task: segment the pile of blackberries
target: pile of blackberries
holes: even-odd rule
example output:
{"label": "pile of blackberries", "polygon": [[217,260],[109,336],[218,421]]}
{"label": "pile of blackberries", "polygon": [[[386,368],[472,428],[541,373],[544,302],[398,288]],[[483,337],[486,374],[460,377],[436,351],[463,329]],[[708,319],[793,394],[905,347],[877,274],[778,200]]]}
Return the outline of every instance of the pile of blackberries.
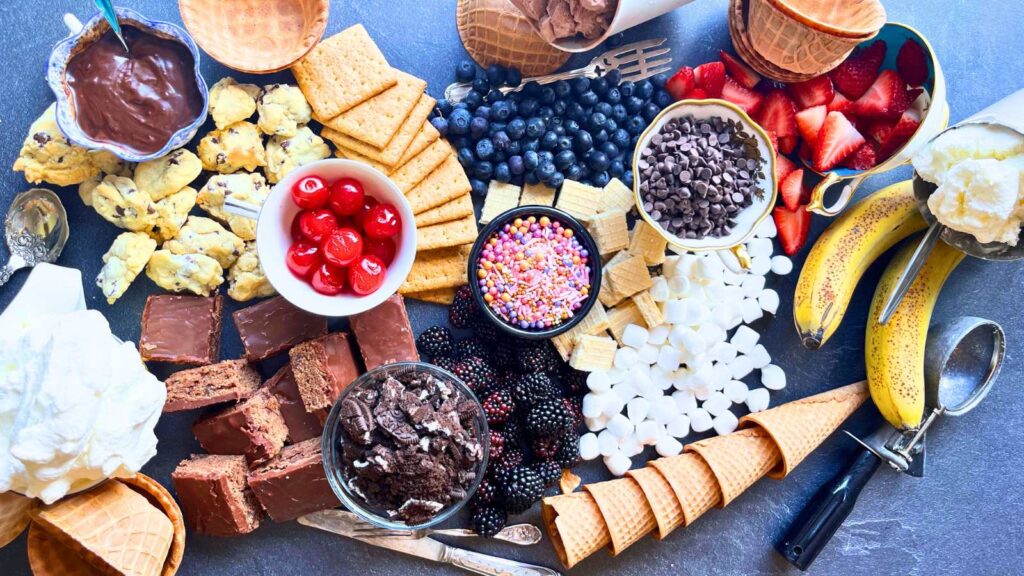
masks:
{"label": "pile of blackberries", "polygon": [[519,514],[531,508],[560,477],[563,469],[572,468],[579,462],[579,430],[582,424],[581,404],[587,374],[574,370],[563,361],[549,341],[518,340],[499,332],[481,314],[473,300],[468,285],[457,292],[449,313],[449,320],[454,329],[471,334],[456,341],[451,330],[442,326],[431,326],[417,337],[417,346],[431,362],[456,374],[470,387],[481,401],[490,429],[490,449],[487,473],[471,502],[473,526],[480,535],[490,536],[503,529],[509,514]]}
{"label": "pile of blackberries", "polygon": [[667,78],[663,73],[638,82],[621,81],[621,74],[615,69],[595,79],[583,77],[542,85],[530,81],[517,91],[504,94],[498,88],[520,86],[522,75],[516,70],[492,64],[484,72],[468,61],[458,65],[456,76],[459,81],[472,82],[473,88],[463,101],[455,103],[439,99],[431,124],[455,146],[460,162],[469,176],[474,193],[484,195],[491,179],[520,185],[542,183],[556,189],[567,179],[602,188],[612,178],[618,178],[631,188],[633,179],[631,168],[633,151],[640,135],[659,112],[674,100],[665,89]]}

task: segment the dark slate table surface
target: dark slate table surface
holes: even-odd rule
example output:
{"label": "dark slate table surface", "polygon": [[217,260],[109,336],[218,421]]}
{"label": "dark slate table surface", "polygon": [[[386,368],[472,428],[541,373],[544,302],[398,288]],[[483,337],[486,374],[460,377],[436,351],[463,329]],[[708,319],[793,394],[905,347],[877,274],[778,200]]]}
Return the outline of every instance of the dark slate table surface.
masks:
{"label": "dark slate table surface", "polygon": [[[982,406],[964,417],[941,422],[929,439],[928,475],[918,480],[882,469],[863,493],[859,505],[811,570],[817,574],[1020,574],[1024,505],[1024,451],[1019,450],[1024,419],[1016,389],[1024,367],[1023,266],[968,260],[952,275],[937,306],[936,320],[967,313],[998,320],[1006,329],[1010,345],[1001,379]],[[579,574],[659,575],[664,574],[797,574],[772,548],[816,489],[835,474],[855,449],[853,442],[836,434],[784,481],[763,480],[724,510],[713,510],[690,528],[678,530],[663,542],[645,539],[614,560],[600,553],[572,571]],[[1024,20],[1024,3],[947,0],[887,1],[890,20],[913,25],[932,41],[946,74],[952,121],[962,118],[1022,86],[1024,41],[1018,24]],[[267,522],[255,534],[223,540],[189,533],[181,575],[452,574],[460,572],[300,526]],[[0,42],[5,79],[0,85],[0,164],[12,165],[29,125],[53,99],[42,75],[52,45],[65,35],[60,14],[70,10],[83,17],[92,14],[92,1],[53,0],[41,2],[2,2]],[[333,1],[327,35],[362,22],[394,66],[429,80],[429,93],[438,97],[465,55],[454,26],[455,0],[365,2]],[[783,296],[778,318],[755,324],[775,361],[787,370],[789,386],[771,399],[774,405],[864,378],[863,337],[867,307],[881,269],[877,264],[865,277],[841,329],[822,351],[808,352],[801,347],[790,320],[795,274],[768,281]],[[69,210],[72,237],[59,263],[82,269],[88,305],[105,313],[118,337],[137,341],[144,297],[157,289],[144,275],[115,306],[108,306],[92,282],[101,266],[100,258],[119,231],[81,204],[74,189],[60,190]],[[717,57],[718,49],[730,47],[725,16],[728,0],[700,0],[627,33],[628,40],[667,36],[677,64],[695,65]],[[189,431],[194,412],[163,416],[158,425],[159,453],[143,470],[165,484],[177,463],[200,448]],[[527,549],[480,541],[461,544],[483,551],[554,567],[558,565],[547,541]],[[0,551],[0,574],[29,574],[23,536]],[[175,1],[139,0],[128,4],[148,17],[181,23]],[[442,307],[413,302],[408,306],[417,332],[444,319]],[[20,173],[0,170],[0,207],[6,208],[14,194],[28,188]],[[870,433],[881,419],[869,404],[845,427],[856,433]],[[910,176],[905,166],[867,182],[861,195]],[[240,355],[240,345],[232,322],[224,323],[224,357]],[[206,57],[202,68],[209,85],[230,72]],[[0,309],[15,295],[27,274],[22,273],[0,291]],[[608,478],[601,463],[589,463],[579,469],[588,482]],[[827,225],[825,218],[815,217],[812,239]],[[540,522],[536,510],[516,520]],[[583,65],[590,56],[575,56],[570,65]],[[286,72],[272,80],[290,81]],[[244,78],[265,83],[272,78]]]}

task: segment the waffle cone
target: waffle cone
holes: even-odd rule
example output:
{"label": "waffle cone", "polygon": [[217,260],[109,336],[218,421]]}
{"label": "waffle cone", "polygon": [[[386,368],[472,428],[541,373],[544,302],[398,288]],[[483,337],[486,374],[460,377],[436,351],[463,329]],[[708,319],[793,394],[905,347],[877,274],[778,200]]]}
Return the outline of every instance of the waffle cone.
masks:
{"label": "waffle cone", "polygon": [[863,40],[876,34],[886,22],[886,12],[880,0],[770,0],[773,5],[795,20],[813,29],[839,36]]}
{"label": "waffle cone", "polygon": [[750,414],[741,419],[740,427],[760,426],[776,444],[781,454],[781,460],[768,474],[771,478],[778,479],[784,478],[811,452],[815,449],[845,421],[868,397],[867,383],[862,381],[799,400],[787,403],[766,411]]}
{"label": "waffle cone", "polygon": [[119,480],[143,495],[155,506],[164,512],[167,517],[171,522],[173,529],[173,538],[160,576],[174,576],[182,561],[185,549],[186,530],[182,511],[168,490],[149,476],[139,473],[133,477]]}
{"label": "waffle cone", "polygon": [[708,464],[721,489],[722,497],[718,505],[724,507],[781,462],[781,455],[775,443],[765,430],[755,427],[722,436],[713,437],[690,444],[686,448],[687,452],[696,453]]}
{"label": "waffle cone", "polygon": [[33,523],[29,530],[27,551],[30,568],[34,576],[103,576],[104,572],[85,562],[79,554],[53,537],[37,524]]}
{"label": "waffle cone", "polygon": [[36,507],[38,501],[12,492],[0,493],[0,548],[4,547],[19,536],[29,524],[31,511]]}
{"label": "waffle cone", "polygon": [[652,467],[645,467],[629,471],[627,475],[639,485],[647,502],[654,514],[656,523],[655,538],[663,539],[680,526],[685,525],[685,519],[682,507],[671,486],[658,470]]}
{"label": "waffle cone", "polygon": [[542,519],[546,526],[557,556],[567,569],[572,567],[595,552],[611,544],[611,537],[600,510],[592,495],[588,492],[577,492],[570,494],[544,498],[542,502]]}
{"label": "waffle cone", "polygon": [[[735,50],[745,62],[761,75],[781,82],[792,83],[802,82],[813,78],[818,74],[798,74],[779,67],[763,58],[754,50],[749,37],[744,9],[744,0],[730,0],[728,20],[729,33]],[[834,63],[838,65],[841,61]]]}
{"label": "waffle cone", "polygon": [[712,470],[700,456],[694,453],[685,453],[680,455],[651,461],[648,465],[658,471],[668,482],[680,503],[686,526],[690,525],[698,518],[722,500],[722,491]]}
{"label": "waffle cone", "polygon": [[612,555],[618,555],[635,542],[655,529],[656,523],[654,513],[640,486],[634,479],[627,477],[588,485],[583,488],[592,495],[601,513],[611,537]]}
{"label": "waffle cone", "polygon": [[315,46],[325,32],[329,10],[329,0],[233,0],[229,2],[222,0],[179,0],[179,8],[184,24],[197,43],[214,59],[230,68],[248,73],[263,74],[282,70],[301,58]]}
{"label": "waffle cone", "polygon": [[524,76],[536,76],[550,73],[562,66],[572,55],[551,46],[538,35],[524,15],[508,0],[459,0],[457,6],[457,27],[460,38],[470,56],[481,66],[496,64],[519,69]]}

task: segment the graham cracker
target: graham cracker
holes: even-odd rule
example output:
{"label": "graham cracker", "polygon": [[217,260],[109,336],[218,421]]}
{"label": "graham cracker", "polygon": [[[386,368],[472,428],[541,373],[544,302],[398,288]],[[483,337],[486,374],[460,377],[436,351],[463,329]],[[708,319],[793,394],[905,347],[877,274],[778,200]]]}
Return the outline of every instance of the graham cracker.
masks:
{"label": "graham cracker", "polygon": [[403,155],[395,166],[401,167],[414,157],[420,154],[429,145],[435,141],[440,137],[440,133],[428,121],[424,121],[422,128],[416,134]]}
{"label": "graham cracker", "polygon": [[459,197],[470,193],[471,189],[470,182],[456,156],[452,153],[431,173],[406,195],[414,214],[419,214],[446,203]]}
{"label": "graham cracker", "polygon": [[405,297],[413,299],[437,304],[448,305],[453,303],[455,294],[457,289],[454,287],[448,287],[431,290],[404,294]]}
{"label": "graham cracker", "polygon": [[339,115],[327,120],[321,120],[322,124],[377,148],[384,148],[401,127],[416,105],[427,86],[427,82],[402,71],[397,71],[397,82],[394,86]]}
{"label": "graham cracker", "polygon": [[648,289],[653,285],[653,281],[642,256],[632,255],[630,257],[611,267],[605,272],[613,290],[624,297],[631,296],[639,291]]}
{"label": "graham cracker", "polygon": [[384,148],[377,148],[331,128],[325,126],[321,133],[322,137],[332,141],[336,146],[350,150],[371,159],[391,167],[398,166],[400,160],[416,135],[421,130],[436,102],[433,98],[426,94],[422,94],[416,105],[392,139]]}
{"label": "graham cracker", "polygon": [[631,297],[632,302],[636,305],[638,310],[647,326],[652,327],[658,326],[664,323],[664,317],[661,309],[655,301],[647,289],[636,294]]}
{"label": "graham cracker", "polygon": [[482,224],[487,224],[502,213],[518,206],[519,203],[521,188],[515,185],[492,180],[489,185],[479,221]]}
{"label": "graham cracker", "polygon": [[530,205],[534,205],[553,206],[556,194],[556,190],[542,183],[528,184],[524,185],[519,202],[519,206]]}
{"label": "graham cracker", "polygon": [[429,250],[465,244],[475,242],[478,232],[474,216],[470,215],[458,220],[433,225],[417,229],[417,250]]}
{"label": "graham cracker", "polygon": [[445,139],[437,139],[418,155],[392,173],[391,179],[405,195],[409,192],[427,176],[432,172],[449,156],[453,154],[452,146]]}
{"label": "graham cracker", "polygon": [[661,265],[665,262],[667,242],[658,231],[641,219],[637,219],[633,229],[629,245],[629,251],[635,255],[642,256],[646,265],[651,266]]}
{"label": "graham cracker", "polygon": [[470,194],[465,194],[453,200],[424,212],[415,216],[415,222],[418,227],[423,227],[454,220],[470,215],[474,214],[474,207]]}
{"label": "graham cracker", "polygon": [[368,158],[350,150],[346,150],[336,145],[335,155],[340,158],[348,159],[366,164],[371,167],[386,175],[387,175],[392,168]]}
{"label": "graham cracker", "polygon": [[416,259],[406,280],[398,291],[403,294],[420,293],[430,290],[461,286],[467,283],[467,262],[472,246],[471,244],[430,251],[421,251],[417,253]]}
{"label": "graham cracker", "polygon": [[577,218],[584,221],[597,214],[601,203],[602,190],[570,180],[565,180],[561,188],[555,207],[565,211]]}
{"label": "graham cracker", "polygon": [[617,178],[612,178],[604,188],[601,198],[600,213],[613,212],[619,212],[628,213],[635,207],[635,196],[632,190]]}
{"label": "graham cracker", "polygon": [[629,234],[628,223],[624,212],[613,211],[592,216],[587,224],[587,228],[594,239],[598,247],[599,254],[604,255],[620,251],[628,247],[629,243]]}
{"label": "graham cracker", "polygon": [[398,80],[397,72],[391,68],[384,56],[361,24],[357,24],[321,42],[294,65],[292,71],[298,84],[314,112],[319,118],[333,118],[395,85]]}
{"label": "graham cracker", "polygon": [[627,300],[608,310],[609,329],[616,340],[622,345],[622,337],[626,326],[630,324],[635,324],[641,326],[646,326],[643,318],[636,304],[631,300]]}

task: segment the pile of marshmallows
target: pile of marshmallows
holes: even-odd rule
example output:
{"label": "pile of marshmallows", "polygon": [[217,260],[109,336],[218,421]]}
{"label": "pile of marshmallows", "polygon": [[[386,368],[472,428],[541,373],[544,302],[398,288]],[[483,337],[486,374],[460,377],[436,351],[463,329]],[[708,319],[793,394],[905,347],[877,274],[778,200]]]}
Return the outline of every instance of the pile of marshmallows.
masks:
{"label": "pile of marshmallows", "polygon": [[[766,219],[745,246],[753,262],[747,272],[734,272],[722,262],[730,253],[683,253],[667,257],[662,276],[655,277],[649,293],[662,307],[665,324],[649,329],[630,323],[624,330],[611,370],[589,373],[582,409],[589,432],[581,437],[579,449],[583,459],[592,460],[601,455],[610,472],[620,477],[632,467],[631,458],[640,455],[646,446],[654,446],[659,455],[667,457],[679,454],[684,448],[680,440],[693,432],[702,433],[712,429],[719,435],[734,432],[739,420],[730,410],[732,404],[745,404],[750,413],[765,410],[769,405],[769,391],[785,388],[787,378],[781,368],[771,363],[771,357],[759,340],[759,333],[746,326],[767,314],[775,315],[779,305],[779,293],[765,286],[765,274],[785,275],[791,272],[794,264],[784,255],[773,256],[776,228],[771,219]],[[751,389],[742,380],[754,371],[759,369],[762,388]]]}

